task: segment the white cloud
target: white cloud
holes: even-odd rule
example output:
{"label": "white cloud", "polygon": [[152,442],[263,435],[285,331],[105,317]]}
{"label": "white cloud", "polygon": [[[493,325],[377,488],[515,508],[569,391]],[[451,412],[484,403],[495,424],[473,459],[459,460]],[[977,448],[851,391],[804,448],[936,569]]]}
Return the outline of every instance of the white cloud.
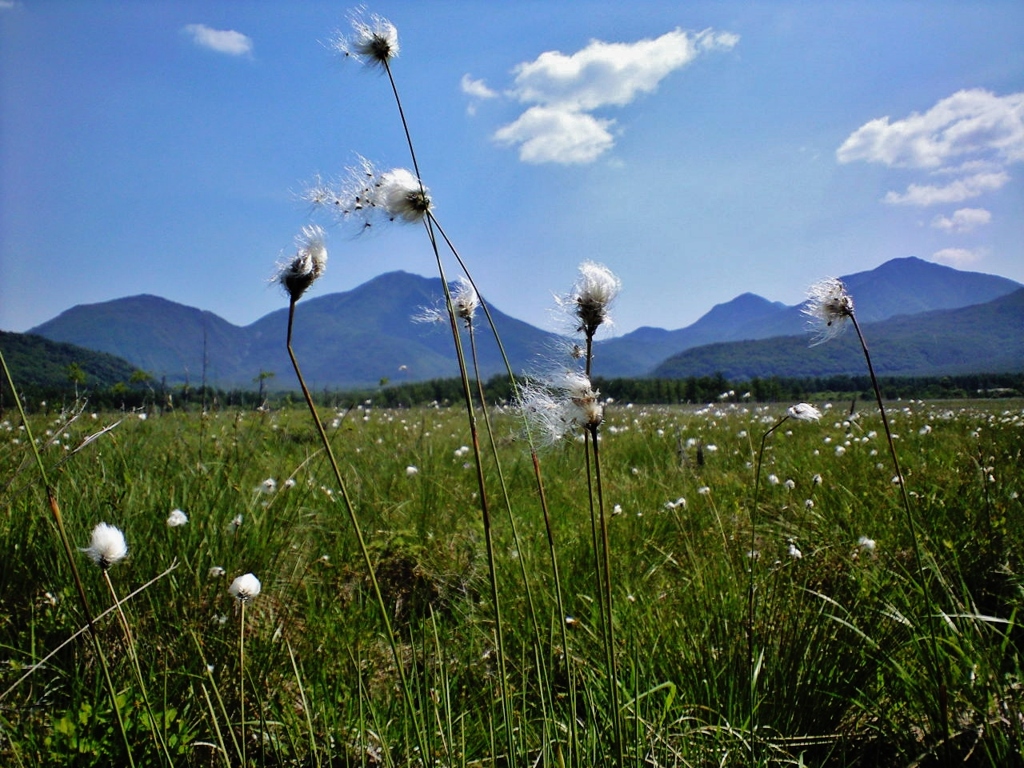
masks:
{"label": "white cloud", "polygon": [[252,39],[239,32],[232,30],[217,30],[202,24],[190,24],[183,28],[196,45],[207,48],[216,52],[236,56],[250,55],[253,47]]}
{"label": "white cloud", "polygon": [[932,257],[933,261],[949,265],[957,268],[961,268],[975,263],[982,259],[982,255],[980,252],[959,248],[948,248],[936,252]]}
{"label": "white cloud", "polygon": [[1001,97],[983,89],[961,90],[940,102],[923,114],[913,113],[905,119],[891,122],[888,116],[870,121],[851,134],[837,151],[837,158],[841,164],[861,160],[889,165],[931,169],[941,167],[951,160],[970,155],[991,154],[1005,162],[1018,162],[1024,160],[1024,92]]}
{"label": "white cloud", "polygon": [[514,70],[516,76],[511,94],[522,102],[587,111],[608,105],[623,106],[630,103],[641,93],[652,93],[664,77],[691,62],[702,50],[727,49],[733,47],[739,39],[734,35],[723,35],[707,31],[693,35],[677,29],[658,38],[643,40],[633,43],[608,43],[595,40],[582,50],[568,56],[556,51],[544,52],[535,61],[519,64]]}
{"label": "white cloud", "polygon": [[891,204],[925,206],[960,202],[1003,187],[1011,179],[1005,170],[1007,165],[1024,161],[1024,91],[1000,97],[983,88],[960,91],[938,102],[923,114],[915,112],[903,119],[893,121],[887,116],[869,121],[852,133],[836,151],[836,159],[842,164],[860,161],[921,170],[929,175],[955,179],[941,184],[910,183],[905,192],[889,191],[883,200]]}
{"label": "white cloud", "polygon": [[460,82],[460,87],[463,93],[474,98],[487,99],[498,97],[498,94],[487,86],[484,80],[474,80],[468,74],[464,74]]}
{"label": "white cloud", "polygon": [[615,121],[598,119],[589,114],[556,107],[535,106],[528,109],[514,122],[499,129],[494,135],[495,140],[504,145],[519,145],[519,156],[522,161],[534,164],[547,163],[578,164],[591,162],[613,146],[614,140],[609,130]]}
{"label": "white cloud", "polygon": [[930,185],[910,184],[904,194],[891,191],[886,194],[884,201],[891,204],[925,206],[954,203],[977,197],[986,192],[999,189],[1011,179],[1006,172],[1001,171],[996,173],[983,173],[956,180],[942,186]]}
{"label": "white cloud", "polygon": [[13,0],[0,0],[0,11],[13,9],[17,7],[17,3]]}
{"label": "white cloud", "polygon": [[931,226],[938,229],[957,234],[969,232],[977,227],[986,225],[991,222],[992,216],[988,210],[976,208],[965,208],[956,210],[951,217],[939,215],[932,220]]}
{"label": "white cloud", "polygon": [[591,162],[614,146],[613,132],[615,120],[598,118],[589,113],[603,107],[624,107],[641,95],[654,92],[666,76],[688,64],[704,51],[729,50],[738,43],[738,35],[709,31],[690,33],[677,29],[657,38],[628,43],[609,43],[596,40],[570,56],[557,51],[543,52],[536,60],[519,64],[514,69],[514,83],[507,95],[529,106],[517,120],[499,129],[494,135],[495,140],[506,145],[519,145],[521,160],[533,163],[556,162],[566,164]]}

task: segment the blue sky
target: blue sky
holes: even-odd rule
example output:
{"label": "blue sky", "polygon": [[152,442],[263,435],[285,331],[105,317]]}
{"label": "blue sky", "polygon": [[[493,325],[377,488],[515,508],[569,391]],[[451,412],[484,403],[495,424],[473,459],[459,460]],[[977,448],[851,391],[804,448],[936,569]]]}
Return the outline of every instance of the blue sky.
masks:
{"label": "blue sky", "polygon": [[[912,256],[1024,281],[1024,5],[1020,2],[593,2],[420,2],[370,4],[369,9],[396,24],[402,51],[392,65],[436,216],[457,244],[486,300],[509,314],[551,329],[552,294],[568,291],[581,261],[608,265],[624,283],[614,315],[619,334],[643,325],[683,328],[718,303],[747,291],[794,305],[817,278],[870,269],[894,257]],[[350,33],[349,6],[332,2],[135,2],[0,0],[0,329],[24,331],[72,306],[146,292],[207,310],[243,326],[286,303],[266,282],[304,224],[319,220],[328,232],[328,271],[309,296],[350,289],[383,272],[400,269],[434,277],[436,269],[421,226],[392,224],[365,232],[313,215],[300,194],[318,178],[340,178],[362,155],[383,168],[411,165],[387,76],[330,51],[332,36]]]}

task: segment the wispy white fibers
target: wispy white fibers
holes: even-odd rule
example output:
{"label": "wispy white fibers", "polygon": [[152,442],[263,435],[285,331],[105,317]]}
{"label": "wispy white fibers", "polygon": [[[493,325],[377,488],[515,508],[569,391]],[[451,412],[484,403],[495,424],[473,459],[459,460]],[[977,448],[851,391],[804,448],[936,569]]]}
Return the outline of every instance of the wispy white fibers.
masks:
{"label": "wispy white fibers", "polygon": [[293,256],[279,263],[274,281],[280,283],[293,301],[297,301],[301,296],[325,271],[327,259],[327,253],[324,243],[324,231],[318,225],[305,226],[296,240],[297,251]]}
{"label": "wispy white fibers", "polygon": [[375,14],[366,19],[361,12],[357,11],[350,16],[352,31],[349,35],[337,34],[332,42],[334,49],[346,56],[353,58],[370,67],[385,67],[390,60],[398,56],[399,52],[398,32],[394,24],[385,18]]}
{"label": "wispy white fibers", "polygon": [[592,387],[589,378],[579,371],[564,370],[527,383],[521,389],[518,406],[525,417],[534,438],[544,444],[554,444],[574,430],[585,427],[596,427],[603,419],[603,408],[598,399],[600,393]]}
{"label": "wispy white fibers", "polygon": [[570,294],[556,298],[559,305],[569,310],[579,322],[577,331],[585,334],[588,338],[592,338],[598,327],[610,321],[609,308],[621,289],[621,280],[605,266],[591,261],[586,261],[579,265],[579,275]]}
{"label": "wispy white fibers", "polygon": [[82,549],[94,562],[104,570],[126,557],[128,550],[125,538],[122,532],[114,526],[101,522],[93,529],[89,547]]}
{"label": "wispy white fibers", "polygon": [[842,281],[837,278],[827,278],[813,284],[808,290],[806,303],[802,311],[809,319],[809,324],[816,334],[810,345],[814,346],[827,342],[845,330],[846,321],[853,316],[854,306],[853,300]]}
{"label": "wispy white fibers", "polygon": [[404,168],[398,168],[382,171],[366,158],[359,157],[359,165],[348,168],[345,180],[336,184],[318,181],[305,191],[301,196],[315,207],[327,209],[344,221],[357,220],[365,229],[380,220],[414,223],[420,221],[431,208],[432,202],[428,190],[412,172]]}

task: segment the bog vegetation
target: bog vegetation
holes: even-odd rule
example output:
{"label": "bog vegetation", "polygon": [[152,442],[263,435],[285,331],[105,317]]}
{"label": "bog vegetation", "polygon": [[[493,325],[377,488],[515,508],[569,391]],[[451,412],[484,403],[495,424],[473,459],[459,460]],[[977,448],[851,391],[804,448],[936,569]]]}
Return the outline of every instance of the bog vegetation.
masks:
{"label": "bog vegetation", "polygon": [[[494,413],[499,455],[516,516],[495,520],[497,586],[507,629],[504,670],[510,690],[504,711],[475,475],[460,408],[379,409],[366,404],[325,415],[328,433],[360,516],[400,654],[394,659],[327,462],[302,411],[144,414],[69,412],[29,418],[73,545],[87,548],[94,525],[106,521],[126,533],[129,557],[108,569],[132,634],[120,627],[102,570],[74,551],[129,739],[122,740],[96,651],[82,630],[87,621],[18,417],[3,421],[0,601],[5,662],[0,683],[0,762],[11,765],[104,765],[166,761],[155,730],[175,765],[239,765],[243,735],[253,765],[366,765],[607,764],[612,734],[582,443],[569,442],[541,453],[563,593],[560,612],[531,462],[514,417]],[[633,765],[747,765],[756,739],[760,764],[905,765],[946,748],[975,765],[1008,765],[1019,758],[1023,734],[1020,605],[1022,403],[914,403],[893,404],[892,421],[926,556],[927,581],[920,583],[876,414],[826,405],[821,423],[788,422],[767,440],[757,509],[752,506],[759,440],[785,409],[734,402],[700,408],[608,405],[602,443],[614,589],[612,596],[626,760]],[[239,678],[241,604],[226,589],[236,576],[252,572],[263,590],[246,608],[244,679]],[[396,663],[403,665],[416,716],[406,713]],[[516,754],[507,759],[500,730],[509,727]],[[168,525],[174,509],[183,510],[188,523]]]}
{"label": "bog vegetation", "polygon": [[[621,286],[608,267],[587,262],[560,304],[568,321],[564,354],[534,378],[481,386],[476,363],[476,334],[494,330],[465,262],[434,215],[409,138],[413,169],[379,170],[363,160],[344,182],[316,184],[307,200],[357,227],[390,220],[424,226],[446,298],[428,319],[449,325],[460,370],[454,399],[411,408],[388,407],[371,397],[328,409],[307,389],[291,338],[302,331],[301,298],[327,266],[322,228],[306,226],[277,274],[289,304],[286,346],[304,404],[234,408],[213,398],[187,410],[149,388],[150,407],[92,411],[85,401],[27,409],[0,354],[10,402],[0,421],[0,625],[0,760],[10,765],[439,766],[1019,765],[1024,744],[1021,479],[1024,409],[1020,400],[885,402],[849,292],[836,278],[813,284],[806,310],[824,342],[851,326],[866,364],[866,400],[763,405],[783,392],[719,391],[703,406],[632,405],[613,384],[597,385],[592,342]],[[398,100],[391,61],[398,50],[397,29],[384,19],[358,17],[337,50],[383,70]]]}

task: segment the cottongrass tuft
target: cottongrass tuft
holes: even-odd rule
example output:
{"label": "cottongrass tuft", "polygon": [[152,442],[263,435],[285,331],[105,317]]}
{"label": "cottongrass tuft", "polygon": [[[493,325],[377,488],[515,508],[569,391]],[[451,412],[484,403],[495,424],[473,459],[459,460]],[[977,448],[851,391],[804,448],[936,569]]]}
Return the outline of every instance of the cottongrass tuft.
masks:
{"label": "cottongrass tuft", "polygon": [[188,523],[188,518],[185,512],[180,509],[173,509],[170,513],[166,521],[167,527],[178,527],[183,526]]}
{"label": "cottongrass tuft", "polygon": [[790,407],[786,412],[791,418],[802,421],[818,421],[821,417],[821,412],[815,407],[807,403],[800,403]]}
{"label": "cottongrass tuft", "polygon": [[357,11],[350,16],[352,32],[348,37],[339,33],[332,42],[332,47],[341,54],[355,59],[369,67],[387,67],[389,61],[398,56],[400,50],[397,29],[394,24],[385,18],[375,14],[366,19]]}
{"label": "cottongrass tuft", "polygon": [[355,219],[360,222],[364,229],[370,227],[379,217],[394,222],[397,218],[408,223],[415,223],[423,219],[432,206],[429,190],[414,173],[403,167],[382,171],[366,158],[359,156],[359,165],[347,168],[347,179],[336,185],[318,181],[303,193],[302,198],[317,208],[326,208],[343,221]]}
{"label": "cottongrass tuft", "polygon": [[569,308],[579,321],[578,331],[583,333],[588,339],[593,337],[600,325],[610,322],[609,308],[621,289],[621,280],[605,266],[591,261],[586,261],[579,265],[579,277],[568,295],[556,298],[560,306]]}
{"label": "cottongrass tuft", "polygon": [[533,436],[542,443],[550,445],[558,442],[572,432],[580,428],[595,429],[603,420],[603,407],[599,400],[600,393],[592,387],[589,377],[577,370],[566,370],[523,384],[517,403],[519,410],[524,417]]}
{"label": "cottongrass tuft", "polygon": [[80,549],[87,554],[93,562],[105,571],[112,565],[127,557],[128,549],[125,538],[121,530],[102,521],[93,529],[89,547]]}
{"label": "cottongrass tuft", "polygon": [[297,249],[295,255],[280,263],[274,281],[281,284],[292,301],[297,301],[305,292],[326,270],[327,252],[324,243],[325,234],[323,229],[315,224],[303,228],[296,240]]}
{"label": "cottongrass tuft", "polygon": [[235,598],[243,603],[250,602],[261,593],[261,583],[257,577],[251,573],[247,573],[234,579],[228,589],[229,593]]}
{"label": "cottongrass tuft", "polygon": [[822,344],[836,337],[845,330],[846,320],[853,317],[854,303],[843,282],[837,278],[826,278],[810,286],[807,293],[807,301],[802,311],[809,319],[809,323],[815,334],[810,346]]}
{"label": "cottongrass tuft", "polygon": [[[451,301],[454,313],[461,320],[467,328],[471,327],[476,311],[480,305],[480,299],[475,289],[470,281],[464,277],[460,276],[455,281],[451,294]],[[447,322],[448,314],[443,304],[428,307],[423,305],[416,314],[412,316],[412,322],[430,324]]]}

